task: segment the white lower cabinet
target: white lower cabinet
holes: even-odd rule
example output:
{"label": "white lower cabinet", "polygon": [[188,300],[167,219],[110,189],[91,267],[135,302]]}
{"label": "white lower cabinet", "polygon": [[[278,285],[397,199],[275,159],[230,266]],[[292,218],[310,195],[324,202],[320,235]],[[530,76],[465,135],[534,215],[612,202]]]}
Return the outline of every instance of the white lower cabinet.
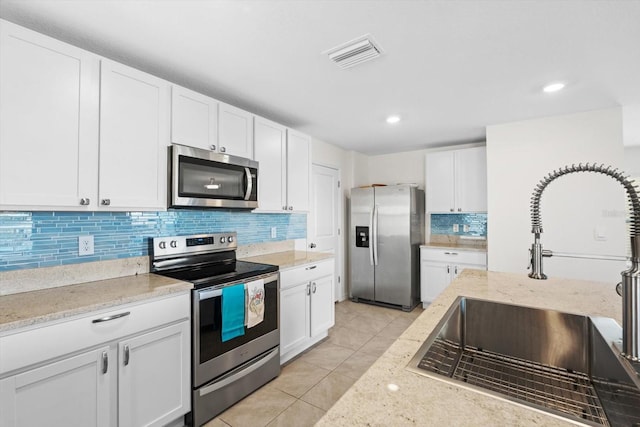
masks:
{"label": "white lower cabinet", "polygon": [[421,283],[421,300],[425,306],[432,302],[465,268],[480,269],[484,270],[487,266],[486,257],[486,252],[482,251],[475,251],[452,249],[421,248],[421,267],[420,271]]}
{"label": "white lower cabinet", "polygon": [[329,328],[335,324],[334,289],[334,260],[330,259],[297,267],[280,272],[281,281],[280,342],[281,363],[284,363],[327,336]]}
{"label": "white lower cabinet", "polygon": [[[163,426],[180,418],[190,410],[190,303],[188,293],[150,302],[116,307],[109,311],[96,313],[68,321],[0,336],[1,353],[6,362],[0,370],[0,427],[12,427],[43,425],[88,427],[117,426],[124,427]],[[54,346],[38,353],[37,348],[45,341],[41,337],[54,335],[62,344],[70,337],[74,337],[74,345]],[[21,352],[41,354],[39,358],[23,363],[18,357]],[[57,357],[65,348],[67,353]],[[89,348],[79,350],[83,345]]]}
{"label": "white lower cabinet", "polygon": [[110,415],[110,391],[115,383],[111,370],[116,368],[108,366],[109,360],[115,360],[115,351],[108,347],[102,347],[0,380],[0,426],[52,426],[105,427],[113,425]]}

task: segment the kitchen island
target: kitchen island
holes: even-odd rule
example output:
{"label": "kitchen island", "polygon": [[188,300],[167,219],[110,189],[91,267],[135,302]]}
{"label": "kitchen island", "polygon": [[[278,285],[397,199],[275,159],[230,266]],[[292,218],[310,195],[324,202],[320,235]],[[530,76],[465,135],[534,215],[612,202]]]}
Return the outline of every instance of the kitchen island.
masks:
{"label": "kitchen island", "polygon": [[543,281],[530,279],[524,274],[500,273],[466,269],[424,312],[319,421],[318,426],[392,426],[429,425],[528,426],[533,425],[556,426],[577,425],[570,421],[495,397],[416,374],[407,370],[406,366],[458,296],[463,296],[533,307],[552,309],[572,313],[611,317],[621,324],[622,299],[615,293],[615,283],[598,283],[556,278],[551,278]]}

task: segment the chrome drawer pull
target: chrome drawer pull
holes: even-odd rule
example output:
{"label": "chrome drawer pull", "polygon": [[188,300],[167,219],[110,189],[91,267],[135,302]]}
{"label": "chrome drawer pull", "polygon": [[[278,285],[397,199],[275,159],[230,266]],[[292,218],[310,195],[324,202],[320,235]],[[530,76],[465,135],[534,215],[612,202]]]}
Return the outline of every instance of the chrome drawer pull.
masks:
{"label": "chrome drawer pull", "polygon": [[129,363],[130,354],[129,345],[125,345],[124,348],[124,366],[127,366]]}
{"label": "chrome drawer pull", "polygon": [[98,323],[110,321],[116,319],[127,316],[131,313],[129,312],[123,312],[125,313],[121,313],[96,319],[92,320],[92,323]]}
{"label": "chrome drawer pull", "polygon": [[307,267],[306,266],[305,270],[311,270],[316,268],[318,266],[314,265],[313,266]]}

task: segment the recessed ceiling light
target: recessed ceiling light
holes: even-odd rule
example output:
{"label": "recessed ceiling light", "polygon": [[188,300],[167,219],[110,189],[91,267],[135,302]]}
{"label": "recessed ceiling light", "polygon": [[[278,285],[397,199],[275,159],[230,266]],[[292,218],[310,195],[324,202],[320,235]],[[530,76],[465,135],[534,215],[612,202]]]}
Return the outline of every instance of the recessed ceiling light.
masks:
{"label": "recessed ceiling light", "polygon": [[392,124],[398,123],[401,119],[400,116],[394,115],[387,117],[386,122]]}
{"label": "recessed ceiling light", "polygon": [[556,92],[561,90],[565,87],[565,83],[556,82],[558,83],[554,83],[546,85],[542,90],[546,93],[551,93]]}

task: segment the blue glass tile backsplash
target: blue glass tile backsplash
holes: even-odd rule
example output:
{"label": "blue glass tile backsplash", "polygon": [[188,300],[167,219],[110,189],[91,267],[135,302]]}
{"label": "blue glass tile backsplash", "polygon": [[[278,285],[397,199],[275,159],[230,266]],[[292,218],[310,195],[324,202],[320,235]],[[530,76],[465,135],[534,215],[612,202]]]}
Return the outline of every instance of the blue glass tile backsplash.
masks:
{"label": "blue glass tile backsplash", "polygon": [[[264,214],[239,211],[177,210],[162,212],[0,212],[0,271],[53,266],[149,255],[149,239],[155,237],[229,231],[238,231],[238,245],[304,238],[306,237],[306,214]],[[94,235],[94,255],[78,257],[78,239],[79,235]],[[271,227],[276,227],[276,238],[271,238]]]}
{"label": "blue glass tile backsplash", "polygon": [[[460,214],[431,214],[431,234],[439,234],[467,236],[487,236],[487,213],[462,213]],[[459,228],[458,232],[453,231],[453,224],[458,224]],[[464,233],[464,225],[469,225],[469,231]]]}

